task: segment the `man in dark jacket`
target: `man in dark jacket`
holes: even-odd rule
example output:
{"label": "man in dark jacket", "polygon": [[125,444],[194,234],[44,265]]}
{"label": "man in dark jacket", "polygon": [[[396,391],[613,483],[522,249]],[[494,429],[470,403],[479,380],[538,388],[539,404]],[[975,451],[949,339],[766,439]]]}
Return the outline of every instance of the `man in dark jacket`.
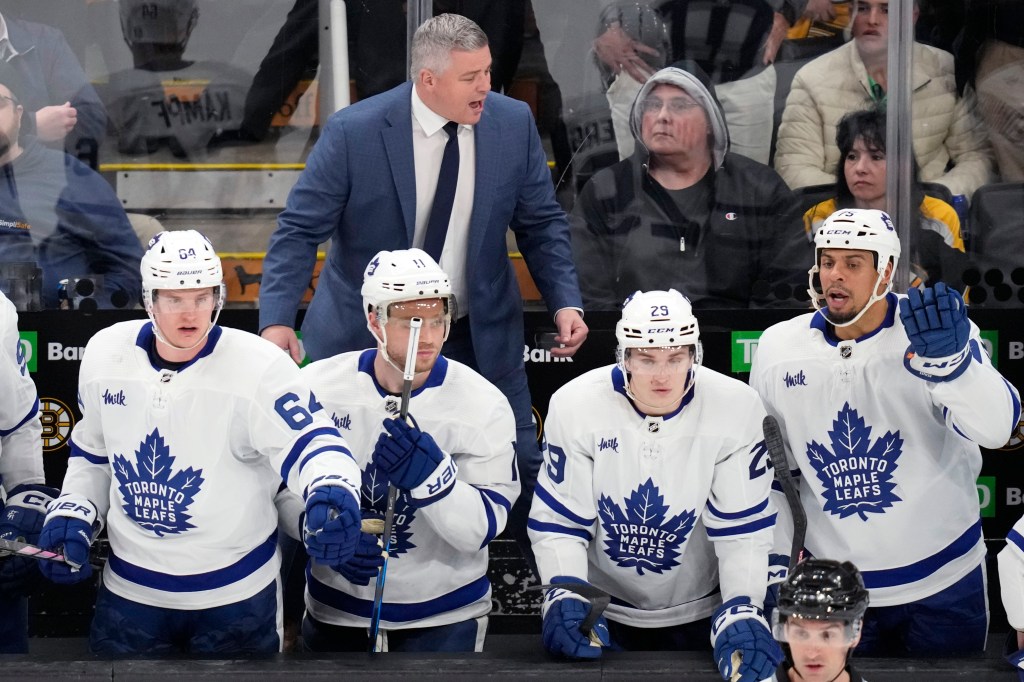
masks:
{"label": "man in dark jacket", "polygon": [[0,80],[0,263],[35,261],[42,271],[42,305],[49,308],[58,306],[58,282],[62,279],[91,278],[96,275],[104,276],[103,286],[95,291],[95,301],[99,307],[126,307],[138,302],[141,285],[139,270],[142,248],[115,193],[104,179],[81,162],[63,152],[45,148],[30,135],[20,143],[19,134],[24,108],[13,89]]}
{"label": "man in dark jacket", "polygon": [[596,174],[582,191],[571,216],[573,249],[586,310],[617,309],[630,292],[674,288],[687,294],[695,308],[743,308],[792,302],[793,285],[806,277],[801,265],[810,256],[794,197],[774,169],[729,151],[729,137],[721,107],[701,78],[679,68],[667,67],[650,77],[638,94],[631,111],[630,128],[637,142],[634,155]]}

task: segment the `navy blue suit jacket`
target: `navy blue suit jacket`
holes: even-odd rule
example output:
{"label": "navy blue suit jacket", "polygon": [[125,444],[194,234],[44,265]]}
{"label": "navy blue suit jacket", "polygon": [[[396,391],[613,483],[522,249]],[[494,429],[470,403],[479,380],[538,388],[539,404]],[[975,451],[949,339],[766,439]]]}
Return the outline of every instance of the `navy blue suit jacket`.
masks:
{"label": "navy blue suit jacket", "polygon": [[[313,270],[317,245],[331,238],[331,247],[302,326],[304,347],[312,359],[376,345],[366,328],[360,293],[364,268],[377,251],[410,248],[414,233],[416,192],[412,134],[411,81],[339,111],[330,117],[279,217],[264,264],[260,298],[260,329],[276,324],[294,326],[296,313]],[[493,382],[522,367],[524,338],[521,297],[506,245],[506,229],[513,228],[519,248],[550,311],[582,305],[571,253],[567,220],[555,197],[551,177],[532,115],[525,104],[492,92],[487,95],[481,120],[474,126],[476,166],[474,200],[469,230],[466,272],[471,329],[480,372]]]}

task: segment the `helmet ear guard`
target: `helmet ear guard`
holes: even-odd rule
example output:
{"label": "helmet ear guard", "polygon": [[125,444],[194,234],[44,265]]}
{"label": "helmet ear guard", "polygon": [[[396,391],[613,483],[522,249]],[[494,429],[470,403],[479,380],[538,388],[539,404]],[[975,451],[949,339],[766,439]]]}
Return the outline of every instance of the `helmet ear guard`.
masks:
{"label": "helmet ear guard", "polygon": [[894,273],[901,254],[901,247],[898,234],[888,214],[881,210],[852,208],[838,210],[830,215],[814,233],[814,264],[808,271],[808,293],[815,308],[827,317],[824,292],[821,287],[819,275],[822,252],[827,249],[870,251],[874,254],[877,277],[869,300],[861,311],[851,320],[841,323],[829,322],[838,327],[853,325],[876,301],[883,299],[892,289],[892,276],[884,284],[884,291],[878,293],[890,263]]}

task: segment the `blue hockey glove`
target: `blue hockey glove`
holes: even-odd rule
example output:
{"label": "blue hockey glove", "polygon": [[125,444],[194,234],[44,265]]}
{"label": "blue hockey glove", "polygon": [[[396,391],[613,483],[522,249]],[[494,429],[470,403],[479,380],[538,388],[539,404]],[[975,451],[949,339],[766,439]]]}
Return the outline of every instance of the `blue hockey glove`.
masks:
{"label": "blue hockey glove", "polygon": [[[611,645],[607,622],[603,615],[598,618],[591,631],[601,645],[594,644],[589,635],[581,631],[580,627],[592,608],[591,604],[567,590],[553,589],[548,591],[545,597],[545,610],[542,628],[542,639],[546,650],[552,654],[575,660],[592,660],[600,657],[604,647]],[[551,582],[568,581],[583,582],[576,579],[557,577]]]}
{"label": "blue hockey glove", "polygon": [[1003,647],[1003,654],[1006,661],[1015,668],[1020,682],[1024,682],[1024,649],[1018,649],[1017,630],[1011,630],[1008,634]]}
{"label": "blue hockey glove", "polygon": [[[60,493],[56,489],[41,485],[20,485],[11,490],[0,518],[0,538],[8,540],[37,545],[46,514],[46,505]],[[38,569],[38,561],[26,558],[10,557],[0,560],[0,594],[19,596],[26,594],[34,587],[41,575]]]}
{"label": "blue hockey glove", "polygon": [[906,299],[899,299],[900,315],[913,350],[917,355],[928,358],[946,358],[958,354],[967,345],[970,335],[970,323],[968,319],[966,306],[960,293],[941,282],[937,282],[934,288],[926,288],[922,291],[916,288],[911,288]]}
{"label": "blue hockey glove", "polygon": [[738,670],[740,674],[739,682],[757,682],[771,677],[778,664],[783,660],[782,650],[773,637],[759,609],[743,597],[737,597],[723,604],[712,617],[712,637],[714,645],[714,658],[724,680],[731,680],[735,670],[734,654],[739,654]]}
{"label": "blue hockey glove", "polygon": [[329,565],[337,565],[346,561],[353,555],[359,540],[361,517],[359,506],[351,492],[346,487],[327,485],[316,488],[310,492],[306,500],[304,537],[308,554],[317,563]]}
{"label": "blue hockey glove", "polygon": [[383,547],[378,536],[361,531],[358,540],[354,554],[347,560],[338,564],[330,566],[352,584],[365,586],[369,584],[371,580],[375,580],[384,561]]}
{"label": "blue hockey glove", "polygon": [[400,489],[409,490],[420,486],[444,459],[444,455],[431,436],[400,419],[388,419],[382,422],[387,433],[380,434],[372,456],[372,461],[385,472],[392,484]]}
{"label": "blue hockey glove", "polygon": [[51,561],[41,561],[39,568],[47,579],[60,584],[74,584],[90,578],[93,572],[89,560],[89,550],[93,537],[93,532],[91,524],[79,518],[66,516],[52,516],[45,522],[40,535],[39,544],[42,548],[62,553],[67,563]]}

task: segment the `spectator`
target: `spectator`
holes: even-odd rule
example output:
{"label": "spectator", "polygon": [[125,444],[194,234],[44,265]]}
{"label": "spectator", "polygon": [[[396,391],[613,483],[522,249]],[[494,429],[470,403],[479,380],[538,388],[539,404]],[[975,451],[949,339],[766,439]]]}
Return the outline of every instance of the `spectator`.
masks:
{"label": "spectator", "polygon": [[[603,646],[627,650],[708,650],[709,639],[723,679],[757,682],[768,677],[783,657],[760,611],[767,586],[768,555],[776,513],[770,500],[771,478],[762,432],[763,407],[753,389],[703,366],[698,323],[686,298],[675,290],[637,292],[625,301],[616,330],[616,364],[595,369],[569,382],[551,397],[547,426],[549,444],[528,523],[542,582],[553,586],[544,598],[542,637],[548,651],[573,659],[599,658]],[[581,631],[581,623],[593,606],[587,599],[594,587],[607,593],[612,602],[590,632]]]}
{"label": "spectator", "polygon": [[[874,108],[848,114],[841,119],[837,128],[837,143],[841,161],[836,176],[836,196],[811,207],[804,215],[805,230],[809,241],[828,216],[841,208],[857,208],[887,210],[886,114],[882,109]],[[916,163],[914,163],[915,180],[912,199],[919,209],[913,215],[910,233],[911,286],[933,286],[935,282],[942,281],[963,292],[962,275],[968,264],[958,216],[954,208],[943,200],[927,195],[916,179]]]}
{"label": "spectator", "polygon": [[780,587],[777,607],[773,612],[773,633],[782,646],[786,659],[778,668],[771,682],[863,682],[849,661],[859,641],[869,598],[859,571],[849,562],[810,558],[798,564]]}
{"label": "spectator", "polygon": [[74,584],[90,578],[89,547],[105,524],[111,546],[90,630],[90,650],[107,656],[194,654],[272,654],[281,650],[277,496],[285,486],[304,501],[303,539],[313,559],[332,566],[349,560],[359,535],[358,470],[338,429],[327,419],[294,364],[271,345],[249,333],[216,325],[225,297],[222,266],[209,241],[195,230],[158,233],[151,241],[141,264],[147,320],[120,321],[90,338],[79,373],[79,405],[83,415],[71,433],[71,453],[60,497],[51,504],[39,541],[44,548],[62,548],[67,563],[45,562],[42,573],[59,584]]}
{"label": "spectator", "polygon": [[[265,260],[260,296],[260,333],[300,359],[294,327],[298,306],[311,274],[318,245],[330,238],[333,243],[303,324],[303,343],[313,360],[372,345],[372,337],[364,326],[359,294],[363,268],[377,251],[423,247],[449,275],[463,314],[446,346],[449,357],[469,365],[497,386],[508,398],[516,417],[518,462],[524,491],[509,522],[514,531],[525,533],[525,514],[540,458],[524,366],[522,302],[506,246],[506,233],[510,227],[558,329],[556,357],[571,357],[586,337],[565,215],[555,199],[551,177],[534,121],[526,105],[490,91],[490,55],[486,36],[472,20],[444,13],[421,25],[413,40],[412,81],[335,113],[326,125],[280,217]],[[445,174],[446,198],[453,202],[431,219],[440,168]],[[452,131],[450,160],[464,159],[457,167],[444,163],[447,130]],[[426,244],[429,223],[441,231],[429,231],[437,240]]]}
{"label": "spectator", "polygon": [[[347,353],[310,364],[303,369],[318,400],[345,429],[346,438],[363,473],[361,495],[363,517],[384,519],[389,482],[401,491],[395,509],[396,524],[389,553],[380,632],[387,644],[378,651],[482,651],[491,604],[491,587],[487,577],[489,543],[502,529],[520,486],[514,471],[515,420],[507,400],[496,388],[468,367],[440,355],[457,307],[447,276],[425,252],[414,249],[379,253],[368,263],[362,288],[363,308],[377,348]],[[377,537],[365,533],[353,560],[336,567],[311,565],[308,573],[303,640],[312,651],[367,651],[367,632],[382,552]],[[396,416],[413,317],[422,319],[409,410],[413,425]]]}
{"label": "spectator", "polygon": [[[809,276],[816,311],[771,326],[760,336],[749,381],[762,397],[767,412],[780,421],[790,469],[799,473],[798,492],[807,523],[803,548],[813,556],[847,556],[860,567],[871,599],[858,651],[869,655],[922,656],[979,653],[984,650],[989,627],[984,542],[976,485],[982,461],[980,447],[1000,448],[1015,430],[1022,412],[1019,394],[992,365],[960,294],[940,282],[923,290],[910,288],[906,297],[891,294],[892,279],[902,248],[891,218],[881,210],[853,208],[834,212],[815,233],[815,260]],[[787,506],[780,505],[775,541],[781,566],[788,565],[793,529]]]}
{"label": "spectator", "polygon": [[[19,95],[24,107],[22,134],[33,134],[45,144],[62,148],[74,155],[80,151],[93,155],[106,132],[106,114],[99,98],[61,32],[53,27],[0,15],[0,82],[10,82],[15,79],[22,84]],[[79,150],[79,141],[94,148]]]}
{"label": "spectator", "polygon": [[809,249],[801,233],[795,199],[780,177],[769,167],[729,151],[729,137],[722,111],[708,87],[695,74],[670,66],[652,75],[638,95],[631,110],[630,128],[638,143],[633,156],[597,173],[583,189],[572,213],[572,241],[586,309],[616,309],[630,292],[668,286],[689,292],[694,308],[761,306],[771,299],[771,285],[784,280],[794,282]]}
{"label": "spectator", "polygon": [[11,82],[0,81],[0,262],[37,262],[42,271],[42,304],[49,309],[59,307],[59,280],[103,276],[103,286],[96,292],[95,301],[101,307],[124,307],[139,301],[140,279],[138,268],[143,251],[117,196],[101,176],[65,152],[47,149],[31,137],[19,143],[19,131],[23,108]]}
{"label": "spectator", "polygon": [[[28,373],[27,358],[18,333],[18,318],[13,304],[0,292],[0,383],[5,387],[0,402],[0,475],[3,481],[5,502],[0,507],[0,539],[37,543],[48,503],[59,493],[45,485],[42,446],[42,428],[39,417],[39,402],[35,385]],[[0,559],[0,654],[28,653],[28,594],[41,576],[36,560],[6,556]]]}
{"label": "spectator", "polygon": [[153,153],[165,142],[177,158],[201,156],[212,139],[228,131],[237,131],[242,122],[245,98],[251,75],[229,64],[211,61],[191,61],[183,59],[190,35],[200,17],[195,0],[122,0],[118,3],[123,36],[132,53],[134,68],[110,74],[104,95],[118,139],[118,150],[124,154],[136,155]]}
{"label": "spectator", "polygon": [[[857,0],[852,23],[852,41],[812,61],[800,69],[794,78],[779,129],[774,165],[791,188],[834,182],[840,159],[839,150],[833,143],[838,122],[845,113],[867,108],[873,104],[884,106],[888,87],[887,70],[888,14],[889,0]],[[958,98],[955,85],[952,56],[947,52],[915,42],[912,51],[913,71],[912,75],[913,143],[922,181],[943,183],[954,195],[972,195],[975,189],[991,180],[993,156],[982,124],[976,113],[976,100],[970,92]]]}

